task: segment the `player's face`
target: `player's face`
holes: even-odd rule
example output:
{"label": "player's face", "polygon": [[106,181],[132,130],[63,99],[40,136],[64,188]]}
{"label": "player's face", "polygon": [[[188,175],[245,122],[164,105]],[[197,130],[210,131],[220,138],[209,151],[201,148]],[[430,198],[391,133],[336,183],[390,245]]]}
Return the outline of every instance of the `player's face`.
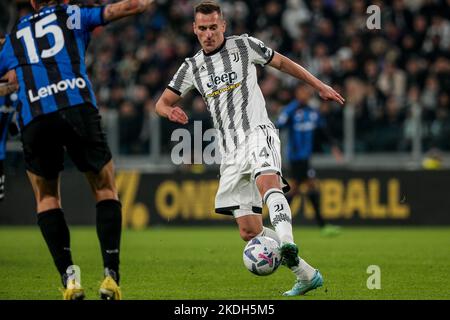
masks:
{"label": "player's face", "polygon": [[[36,2],[36,0],[30,0],[31,5],[34,10],[37,11],[38,11],[40,7]],[[64,4],[69,4],[70,1],[68,0],[62,0],[58,2]]]}
{"label": "player's face", "polygon": [[295,93],[296,97],[297,100],[304,104],[308,103],[311,98],[313,92],[312,91],[309,87],[306,86],[302,86],[297,88]]}
{"label": "player's face", "polygon": [[38,6],[35,0],[31,0],[30,2],[32,7],[34,10],[38,10]]}
{"label": "player's face", "polygon": [[197,13],[195,17],[195,21],[193,24],[194,31],[201,45],[203,50],[207,53],[211,52],[218,48],[222,44],[224,40],[224,35],[226,27],[226,23],[217,12],[213,12],[215,13],[207,14]]}

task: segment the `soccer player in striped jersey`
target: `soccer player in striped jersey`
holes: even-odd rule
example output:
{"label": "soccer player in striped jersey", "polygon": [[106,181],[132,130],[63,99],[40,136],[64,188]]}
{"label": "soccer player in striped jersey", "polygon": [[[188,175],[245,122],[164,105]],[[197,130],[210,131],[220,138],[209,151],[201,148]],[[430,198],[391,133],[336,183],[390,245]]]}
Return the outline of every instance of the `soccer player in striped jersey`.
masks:
{"label": "soccer player in striped jersey", "polygon": [[[293,239],[291,220],[291,212],[283,191],[287,191],[288,187],[281,173],[280,140],[273,124],[268,117],[263,96],[257,82],[256,65],[270,66],[306,82],[318,91],[323,99],[336,101],[343,104],[344,100],[336,91],[316,78],[299,65],[268,47],[262,41],[246,35],[225,37],[226,24],[219,5],[212,1],[203,1],[195,7],[193,28],[202,48],[195,56],[186,59],[177,72],[157,103],[156,110],[158,114],[180,124],[188,123],[188,116],[177,104],[186,93],[194,88],[200,92],[211,114],[220,140],[219,145],[222,156],[219,186],[215,201],[217,213],[233,215],[236,220],[243,240],[248,241],[259,235],[271,237],[280,243],[284,264],[292,270],[297,278],[293,288],[283,294],[289,296],[303,294],[322,285],[323,281],[321,274],[298,256],[298,248]],[[261,214],[264,203],[268,206],[271,222],[276,231],[263,226]]]}
{"label": "soccer player in striped jersey", "polygon": [[64,150],[66,150],[78,169],[85,173],[96,200],[96,223],[104,267],[104,278],[100,288],[101,299],[121,299],[119,283],[119,258],[121,231],[121,208],[114,180],[114,171],[111,153],[101,126],[101,118],[96,105],[95,96],[86,71],[85,54],[92,30],[120,18],[142,13],[152,4],[153,0],[125,0],[104,6],[90,7],[68,6],[65,0],[30,0],[36,12],[21,18],[7,37],[0,55],[0,78],[9,70],[15,70],[19,86],[18,123],[20,127],[27,172],[36,197],[38,224],[52,256],[65,288],[63,298],[70,300],[83,299],[85,295],[79,280],[79,272],[73,263],[70,248],[70,236],[61,205],[60,192],[60,173],[63,169]]}

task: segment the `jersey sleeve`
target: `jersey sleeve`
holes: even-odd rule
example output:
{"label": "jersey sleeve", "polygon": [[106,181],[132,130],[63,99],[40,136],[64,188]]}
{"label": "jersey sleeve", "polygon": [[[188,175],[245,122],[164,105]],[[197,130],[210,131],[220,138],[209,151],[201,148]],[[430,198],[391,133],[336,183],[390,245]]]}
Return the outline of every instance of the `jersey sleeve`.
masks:
{"label": "jersey sleeve", "polygon": [[249,44],[250,49],[249,51],[250,57],[250,61],[255,64],[264,65],[265,65],[269,64],[272,60],[275,53],[276,52],[272,49],[268,47],[260,40],[256,38],[252,37],[248,37],[247,39]]}
{"label": "jersey sleeve", "polygon": [[106,6],[96,6],[94,7],[82,7],[81,10],[81,20],[82,26],[85,30],[90,31],[91,31],[97,27],[100,26],[106,25],[107,23],[104,19],[104,11]]}
{"label": "jersey sleeve", "polygon": [[15,57],[14,53],[9,36],[7,36],[4,44],[0,51],[0,77],[3,77],[8,71],[13,69],[17,67],[18,63],[16,58]]}
{"label": "jersey sleeve", "polygon": [[169,84],[167,88],[175,93],[180,96],[184,96],[187,92],[194,88],[193,76],[192,69],[189,63],[185,61],[178,70]]}

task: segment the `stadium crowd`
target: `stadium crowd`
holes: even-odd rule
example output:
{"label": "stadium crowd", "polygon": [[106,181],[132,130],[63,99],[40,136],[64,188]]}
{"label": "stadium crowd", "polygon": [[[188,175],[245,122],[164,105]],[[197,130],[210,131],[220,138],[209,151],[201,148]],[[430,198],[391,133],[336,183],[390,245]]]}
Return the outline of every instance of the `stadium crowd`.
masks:
{"label": "stadium crowd", "polygon": [[[347,101],[346,107],[355,106],[356,152],[407,151],[411,149],[412,138],[419,129],[413,118],[414,112],[420,111],[421,132],[424,149],[437,148],[450,151],[450,20],[450,0],[396,0],[390,1],[304,0],[262,0],[221,1],[228,26],[227,35],[247,33],[264,41],[267,45],[298,62],[323,81],[338,89]],[[147,153],[151,137],[149,113],[154,112],[155,103],[185,57],[194,55],[199,49],[197,40],[192,32],[193,1],[184,0],[172,1],[161,0],[152,11],[135,18],[128,19],[94,32],[87,58],[87,63],[101,109],[116,109],[119,115],[120,137],[120,152],[124,154]],[[281,76],[275,68],[260,68],[260,85],[266,100],[270,116],[275,120],[283,106],[292,100],[296,83],[293,78]],[[343,135],[343,107],[318,100],[311,104],[320,109],[327,121],[332,134],[340,141]],[[211,127],[208,111],[199,95],[188,95],[183,102],[192,120],[202,120],[204,129]],[[380,9],[380,29],[369,29],[366,24],[369,15],[366,10],[369,5],[377,5]],[[161,139],[164,151],[168,151],[173,124],[163,120]],[[81,1],[88,4],[100,4],[108,1]]]}

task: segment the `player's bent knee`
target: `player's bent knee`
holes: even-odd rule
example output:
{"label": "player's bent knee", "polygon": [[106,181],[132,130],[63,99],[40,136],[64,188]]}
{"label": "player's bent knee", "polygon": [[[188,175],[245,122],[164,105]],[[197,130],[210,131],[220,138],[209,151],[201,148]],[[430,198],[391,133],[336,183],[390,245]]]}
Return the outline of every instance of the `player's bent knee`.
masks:
{"label": "player's bent knee", "polygon": [[275,188],[279,189],[280,188],[281,188],[279,175],[275,174],[268,174],[264,175],[260,175],[257,179],[256,184],[261,195],[263,195],[269,190]]}
{"label": "player's bent knee", "polygon": [[240,235],[243,240],[247,242],[249,241],[258,235],[260,232],[259,233],[256,229],[252,229],[242,228],[240,230]]}
{"label": "player's bent knee", "polygon": [[45,197],[41,197],[36,201],[37,211],[38,213],[45,212],[49,210],[51,210],[61,208],[61,202],[59,198],[58,197],[50,196],[43,196]]}
{"label": "player's bent knee", "polygon": [[109,188],[105,189],[95,190],[95,197],[97,202],[103,201],[106,200],[119,200],[117,192],[115,189],[116,188]]}

